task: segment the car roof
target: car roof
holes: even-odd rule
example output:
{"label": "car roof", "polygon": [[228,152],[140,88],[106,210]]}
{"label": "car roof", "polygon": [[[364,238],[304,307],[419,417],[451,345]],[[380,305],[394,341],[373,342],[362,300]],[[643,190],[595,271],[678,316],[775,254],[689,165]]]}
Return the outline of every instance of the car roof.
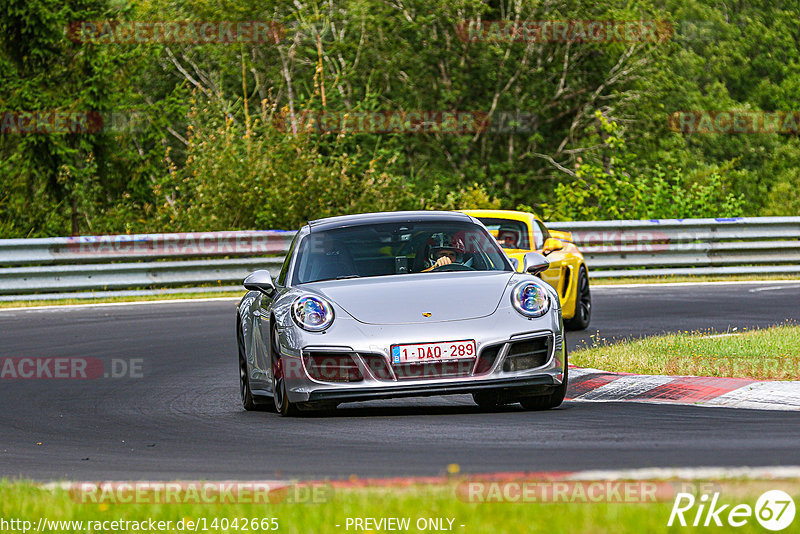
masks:
{"label": "car roof", "polygon": [[533,213],[510,210],[473,209],[469,210],[462,210],[462,212],[476,218],[486,218],[501,219],[521,221],[539,220]]}
{"label": "car roof", "polygon": [[474,220],[468,215],[460,212],[446,211],[397,211],[395,212],[380,212],[338,216],[309,221],[308,225],[311,232],[323,231],[329,229],[383,223],[442,221],[464,222]]}

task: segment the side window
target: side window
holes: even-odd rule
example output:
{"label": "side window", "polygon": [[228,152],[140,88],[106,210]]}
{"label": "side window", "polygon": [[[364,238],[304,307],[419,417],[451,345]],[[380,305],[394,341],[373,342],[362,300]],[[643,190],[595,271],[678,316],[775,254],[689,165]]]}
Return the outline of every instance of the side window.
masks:
{"label": "side window", "polygon": [[291,243],[288,251],[286,255],[283,263],[278,277],[276,281],[277,285],[284,286],[288,274],[289,266],[296,244],[298,237],[299,231],[295,236]]}
{"label": "side window", "polygon": [[548,231],[542,222],[538,220],[535,220],[535,225],[534,229],[536,237],[536,250],[543,249],[544,243],[550,236]]}

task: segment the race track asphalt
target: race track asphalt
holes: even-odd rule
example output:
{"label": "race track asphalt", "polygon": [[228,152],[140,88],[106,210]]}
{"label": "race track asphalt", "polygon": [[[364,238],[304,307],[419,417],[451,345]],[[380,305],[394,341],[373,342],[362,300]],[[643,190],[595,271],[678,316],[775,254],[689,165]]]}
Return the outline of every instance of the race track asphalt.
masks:
{"label": "race track asphalt", "polygon": [[[284,419],[270,413],[244,413],[239,404],[232,301],[219,301],[0,312],[0,358],[39,357],[81,357],[101,359],[107,371],[121,362],[142,364],[141,377],[87,380],[0,380],[0,476],[45,480],[232,479],[436,475],[455,462],[467,473],[684,466],[759,466],[800,465],[800,413],[650,404],[570,402],[551,412],[526,412],[514,407],[495,413],[481,413],[466,396],[395,400],[343,405],[331,416]],[[608,340],[672,331],[761,327],[800,319],[800,281],[777,284],[666,285],[594,289],[594,319],[589,331],[568,334],[570,348],[586,343],[592,333]]]}

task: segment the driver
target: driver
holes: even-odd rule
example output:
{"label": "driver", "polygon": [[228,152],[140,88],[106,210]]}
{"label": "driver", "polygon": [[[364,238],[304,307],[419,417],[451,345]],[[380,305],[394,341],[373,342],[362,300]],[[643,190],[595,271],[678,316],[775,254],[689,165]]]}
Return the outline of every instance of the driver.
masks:
{"label": "driver", "polygon": [[455,238],[447,234],[441,233],[433,235],[427,246],[427,258],[428,267],[422,270],[422,272],[427,272],[442,266],[452,264],[463,264],[466,250],[464,243],[460,238]]}
{"label": "driver", "polygon": [[516,232],[509,230],[504,230],[499,233],[498,241],[502,248],[513,249],[517,249],[517,236]]}

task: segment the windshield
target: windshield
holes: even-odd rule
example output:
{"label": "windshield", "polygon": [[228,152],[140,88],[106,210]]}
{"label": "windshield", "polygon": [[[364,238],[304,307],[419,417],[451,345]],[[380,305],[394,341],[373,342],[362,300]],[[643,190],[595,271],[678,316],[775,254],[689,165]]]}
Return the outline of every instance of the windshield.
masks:
{"label": "windshield", "polygon": [[483,228],[471,222],[428,222],[379,224],[341,228],[309,233],[299,245],[293,278],[294,282],[300,284],[324,280],[449,271],[512,271],[510,264],[492,236]]}
{"label": "windshield", "polygon": [[515,220],[479,217],[481,221],[496,239],[502,248],[507,249],[518,249],[531,250],[529,237],[528,226],[525,222]]}

